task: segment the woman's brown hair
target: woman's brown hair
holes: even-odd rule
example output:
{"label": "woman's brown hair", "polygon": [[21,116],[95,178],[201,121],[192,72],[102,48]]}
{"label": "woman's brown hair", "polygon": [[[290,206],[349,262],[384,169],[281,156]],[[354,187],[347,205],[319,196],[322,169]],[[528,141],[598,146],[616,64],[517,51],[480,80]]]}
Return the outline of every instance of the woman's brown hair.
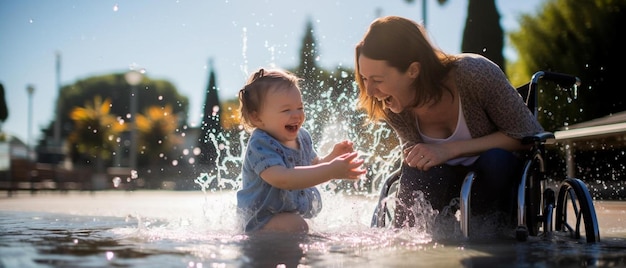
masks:
{"label": "woman's brown hair", "polygon": [[362,55],[374,60],[383,60],[401,72],[405,72],[413,62],[418,62],[420,66],[420,73],[413,84],[417,92],[413,105],[417,107],[432,101],[439,101],[444,91],[448,90],[443,84],[443,80],[452,68],[456,57],[447,54],[435,47],[429,42],[425,29],[417,23],[411,20],[396,16],[389,16],[380,18],[372,22],[368,30],[361,41],[356,46],[355,53],[355,76],[359,89],[359,97],[358,106],[366,111],[369,119],[374,121],[385,118],[385,113],[381,102],[366,94],[366,88],[359,71],[358,58]]}

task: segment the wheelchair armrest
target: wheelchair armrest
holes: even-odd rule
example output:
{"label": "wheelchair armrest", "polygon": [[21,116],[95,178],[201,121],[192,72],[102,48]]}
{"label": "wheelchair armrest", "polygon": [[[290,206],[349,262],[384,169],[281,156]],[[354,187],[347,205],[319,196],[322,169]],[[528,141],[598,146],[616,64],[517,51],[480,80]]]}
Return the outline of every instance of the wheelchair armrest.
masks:
{"label": "wheelchair armrest", "polygon": [[531,136],[527,136],[522,138],[522,144],[527,145],[525,144],[545,143],[549,140],[551,140],[555,139],[554,133],[550,132],[540,132],[542,133],[538,133]]}

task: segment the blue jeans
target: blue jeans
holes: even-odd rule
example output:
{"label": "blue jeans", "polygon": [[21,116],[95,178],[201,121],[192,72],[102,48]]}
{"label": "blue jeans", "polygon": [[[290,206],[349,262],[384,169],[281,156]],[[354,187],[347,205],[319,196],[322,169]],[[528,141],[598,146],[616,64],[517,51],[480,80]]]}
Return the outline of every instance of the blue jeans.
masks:
{"label": "blue jeans", "polygon": [[416,202],[416,191],[422,192],[425,200],[429,201],[433,209],[440,211],[449,204],[452,199],[460,196],[460,189],[463,181],[468,172],[473,171],[477,174],[472,187],[472,199],[471,210],[473,214],[482,214],[500,211],[509,214],[513,213],[516,196],[516,187],[521,177],[523,161],[513,153],[502,149],[495,148],[482,153],[475,163],[470,166],[452,166],[446,164],[434,167],[425,172],[403,164],[398,195],[398,200],[402,205],[396,206],[394,226],[398,227],[407,226],[414,226],[415,216],[410,209]]}

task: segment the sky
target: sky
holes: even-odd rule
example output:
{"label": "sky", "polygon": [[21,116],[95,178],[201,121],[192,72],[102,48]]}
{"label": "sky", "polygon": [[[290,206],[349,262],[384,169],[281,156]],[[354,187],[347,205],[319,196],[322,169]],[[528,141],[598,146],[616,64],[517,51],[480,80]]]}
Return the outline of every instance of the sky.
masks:
{"label": "sky", "polygon": [[[4,86],[9,115],[1,130],[32,145],[41,137],[40,129],[49,125],[54,118],[54,109],[59,87],[93,76],[124,72],[134,69],[141,70],[151,79],[164,79],[172,82],[179,92],[190,99],[188,122],[196,126],[201,117],[209,71],[214,70],[221,100],[234,98],[250,73],[261,67],[291,68],[297,66],[300,47],[307,21],[312,21],[319,55],[318,64],[326,69],[341,66],[354,68],[354,46],[362,37],[370,23],[378,16],[398,15],[422,22],[422,1],[416,0],[412,5],[403,0],[321,0],[309,1],[287,0],[258,0],[254,1],[232,0],[168,0],[140,1],[22,0],[18,1],[0,0],[0,82]],[[440,6],[435,0],[427,0],[427,28],[434,43],[448,53],[459,53],[467,8],[467,0],[449,0],[447,4]],[[535,14],[545,0],[495,0],[501,16],[501,25],[505,31],[517,31],[519,17],[523,14]],[[507,45],[504,56],[510,59],[516,58],[515,51]],[[57,54],[60,59],[60,79],[57,80]],[[35,89],[30,99],[26,89],[30,85]],[[29,110],[29,98],[33,106]]]}

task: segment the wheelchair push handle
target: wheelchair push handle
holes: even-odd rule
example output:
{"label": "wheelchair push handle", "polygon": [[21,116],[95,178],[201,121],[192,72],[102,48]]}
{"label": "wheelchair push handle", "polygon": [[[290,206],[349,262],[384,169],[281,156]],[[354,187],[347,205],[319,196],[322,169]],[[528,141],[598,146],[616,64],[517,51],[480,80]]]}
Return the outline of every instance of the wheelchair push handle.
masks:
{"label": "wheelchair push handle", "polygon": [[569,88],[573,86],[580,86],[581,82],[578,77],[567,74],[553,72],[539,71],[533,75],[532,79],[532,83],[537,83],[539,79],[544,79],[555,82],[557,84],[562,87]]}
{"label": "wheelchair push handle", "polygon": [[538,71],[532,76],[531,81],[531,86],[536,86],[537,82],[541,79],[549,80],[555,83],[562,88],[573,88],[573,98],[576,99],[578,94],[577,87],[581,85],[581,80],[577,77],[572,75],[554,72]]}

